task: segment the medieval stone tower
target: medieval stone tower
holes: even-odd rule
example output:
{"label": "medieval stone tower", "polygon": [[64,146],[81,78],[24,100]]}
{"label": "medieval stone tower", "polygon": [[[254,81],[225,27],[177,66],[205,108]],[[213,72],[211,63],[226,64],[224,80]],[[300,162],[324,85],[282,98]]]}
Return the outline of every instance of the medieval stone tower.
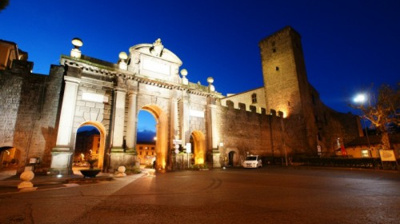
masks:
{"label": "medieval stone tower", "polygon": [[298,114],[303,112],[302,103],[308,90],[308,84],[301,44],[300,36],[292,27],[287,27],[262,40],[259,45],[261,50],[261,55],[266,101],[266,108],[268,112],[271,109],[284,112],[286,118],[291,114]]}
{"label": "medieval stone tower", "polygon": [[288,123],[290,130],[296,130],[297,134],[297,138],[293,144],[300,143],[303,147],[307,144],[309,148],[316,148],[318,132],[318,130],[314,122],[315,118],[312,104],[313,100],[313,96],[311,92],[312,87],[308,82],[303,54],[300,34],[291,27],[286,27],[270,36],[262,40],[259,44],[261,55],[263,76],[266,101],[266,107],[267,111],[273,110],[282,111],[284,115],[290,122]]}

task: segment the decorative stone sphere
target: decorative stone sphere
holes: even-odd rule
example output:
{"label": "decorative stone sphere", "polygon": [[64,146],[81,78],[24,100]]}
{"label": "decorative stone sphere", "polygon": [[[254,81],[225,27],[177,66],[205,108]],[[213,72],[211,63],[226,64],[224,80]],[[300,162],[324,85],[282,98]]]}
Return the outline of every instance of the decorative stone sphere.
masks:
{"label": "decorative stone sphere", "polygon": [[208,83],[211,84],[215,81],[214,80],[212,77],[208,77],[207,80]]}
{"label": "decorative stone sphere", "polygon": [[182,76],[187,76],[188,72],[186,69],[182,69],[180,72]]}
{"label": "decorative stone sphere", "polygon": [[35,175],[33,171],[25,171],[20,175],[20,179],[23,181],[31,181],[34,177]]}
{"label": "decorative stone sphere", "polygon": [[119,55],[119,59],[124,60],[128,59],[128,57],[127,53],[123,52],[120,52]]}
{"label": "decorative stone sphere", "polygon": [[126,167],[124,166],[119,166],[118,168],[118,172],[121,173],[125,173],[126,169]]}
{"label": "decorative stone sphere", "polygon": [[73,38],[72,40],[72,44],[76,47],[78,48],[83,46],[83,43],[81,39],[79,38]]}

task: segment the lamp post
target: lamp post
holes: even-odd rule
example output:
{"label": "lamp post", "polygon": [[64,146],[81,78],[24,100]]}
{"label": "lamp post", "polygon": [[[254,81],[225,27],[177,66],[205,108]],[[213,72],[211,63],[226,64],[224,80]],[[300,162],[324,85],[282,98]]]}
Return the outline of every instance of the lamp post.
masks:
{"label": "lamp post", "polygon": [[288,166],[287,150],[286,149],[285,140],[284,136],[285,130],[284,123],[283,118],[284,120],[284,116],[283,112],[279,111],[279,115],[281,119],[281,123],[282,137],[282,142],[284,151],[285,159],[285,165]]}
{"label": "lamp post", "polygon": [[[367,100],[367,96],[364,94],[358,94],[353,100],[355,103],[363,105],[366,101]],[[368,146],[368,150],[371,151],[370,142],[369,139],[368,132],[367,128],[365,115],[361,116],[361,117],[363,120],[365,130],[365,134],[367,139]],[[371,153],[373,152],[369,152]]]}

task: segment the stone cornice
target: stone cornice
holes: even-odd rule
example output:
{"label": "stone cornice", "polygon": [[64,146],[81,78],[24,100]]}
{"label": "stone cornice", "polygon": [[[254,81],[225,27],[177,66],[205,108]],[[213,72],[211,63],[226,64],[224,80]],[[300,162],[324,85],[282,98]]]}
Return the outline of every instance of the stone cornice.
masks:
{"label": "stone cornice", "polygon": [[202,89],[207,89],[207,87],[192,83],[188,85],[179,84],[175,83],[170,83],[163,80],[158,80],[152,79],[134,74],[130,72],[121,70],[116,68],[112,68],[102,65],[101,65],[81,59],[73,58],[68,56],[62,55],[60,60],[60,64],[70,66],[81,68],[84,73],[89,73],[99,75],[107,76],[113,78],[119,77],[126,80],[130,79],[138,82],[163,88],[168,89],[174,89],[182,91],[187,91],[188,93],[203,96],[210,96],[216,98],[221,98],[223,97],[220,93],[216,92],[209,92]]}

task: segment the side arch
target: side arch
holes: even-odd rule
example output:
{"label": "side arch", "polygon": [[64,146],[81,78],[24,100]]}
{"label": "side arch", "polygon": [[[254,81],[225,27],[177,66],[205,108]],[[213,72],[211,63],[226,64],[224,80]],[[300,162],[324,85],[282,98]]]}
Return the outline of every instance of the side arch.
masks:
{"label": "side arch", "polygon": [[245,159],[243,158],[241,158],[238,148],[227,148],[226,150],[226,154],[224,155],[225,165],[236,167],[241,165],[242,161],[240,161]]}
{"label": "side arch", "polygon": [[97,168],[102,169],[103,169],[104,165],[105,157],[105,152],[106,134],[106,130],[104,126],[101,122],[95,121],[88,121],[84,122],[79,126],[75,132],[76,133],[75,138],[75,143],[78,129],[84,126],[93,126],[99,131],[100,135],[100,142],[98,156]]}
{"label": "side arch", "polygon": [[205,136],[201,131],[196,130],[192,132],[192,137],[193,143],[192,141],[193,147],[193,151],[195,160],[195,164],[204,164],[205,162],[206,151]]}

